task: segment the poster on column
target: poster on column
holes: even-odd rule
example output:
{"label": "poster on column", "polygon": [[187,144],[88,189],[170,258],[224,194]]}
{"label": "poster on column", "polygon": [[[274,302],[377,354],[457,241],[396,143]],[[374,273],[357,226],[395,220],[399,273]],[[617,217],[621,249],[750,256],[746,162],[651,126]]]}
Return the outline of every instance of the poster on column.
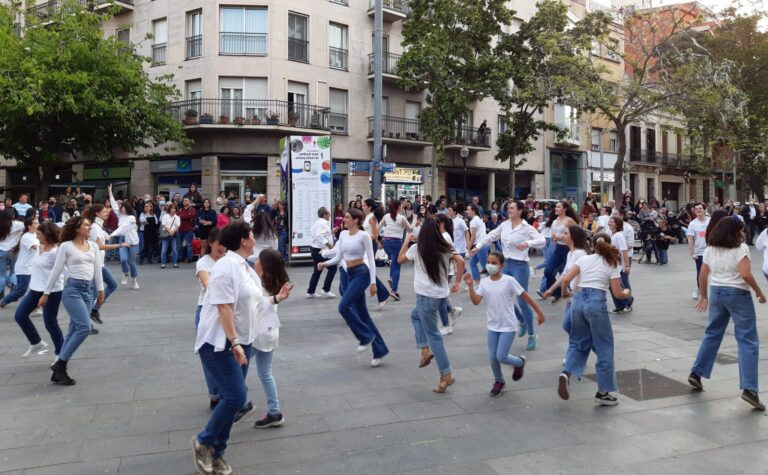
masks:
{"label": "poster on column", "polygon": [[331,211],[332,181],[331,136],[290,136],[288,142],[290,153],[291,225],[290,246],[290,252],[291,258],[307,258],[311,256],[310,249],[312,239],[310,231],[313,224],[318,219],[317,212],[321,206]]}

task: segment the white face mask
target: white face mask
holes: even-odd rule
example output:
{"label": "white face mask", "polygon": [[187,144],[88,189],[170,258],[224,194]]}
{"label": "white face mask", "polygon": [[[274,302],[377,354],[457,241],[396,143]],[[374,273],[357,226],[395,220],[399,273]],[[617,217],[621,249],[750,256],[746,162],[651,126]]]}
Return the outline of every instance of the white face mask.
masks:
{"label": "white face mask", "polygon": [[496,274],[500,271],[500,267],[494,264],[486,264],[486,268],[487,272],[491,275],[495,275]]}

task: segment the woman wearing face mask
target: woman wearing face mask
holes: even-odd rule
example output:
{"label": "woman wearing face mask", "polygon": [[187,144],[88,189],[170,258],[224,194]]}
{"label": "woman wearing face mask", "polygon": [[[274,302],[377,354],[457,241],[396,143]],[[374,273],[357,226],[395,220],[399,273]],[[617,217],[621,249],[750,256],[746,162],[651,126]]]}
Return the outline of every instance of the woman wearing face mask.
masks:
{"label": "woman wearing face mask", "polygon": [[66,206],[63,212],[61,221],[65,223],[72,218],[80,215],[77,205],[77,201],[73,198],[68,201]]}
{"label": "woman wearing face mask", "polygon": [[39,224],[37,218],[32,217],[24,219],[24,232],[13,251],[16,257],[16,261],[14,265],[14,271],[17,281],[16,287],[10,292],[5,295],[0,302],[0,308],[18,300],[26,294],[31,278],[31,269],[32,261],[37,253],[39,245],[36,235],[36,231]]}
{"label": "woman wearing face mask", "polygon": [[[92,223],[90,229],[88,240],[95,243],[100,251],[100,257],[101,273],[105,288],[105,293],[103,302],[95,304],[90,312],[90,317],[92,321],[99,324],[104,323],[101,319],[100,310],[103,304],[117,288],[117,281],[110,271],[106,264],[105,253],[108,250],[117,250],[127,243],[119,244],[107,244],[108,238],[108,234],[104,229],[104,224],[111,210],[100,204],[95,204],[84,210],[84,217]],[[92,328],[92,333],[98,333],[98,330]]]}
{"label": "woman wearing face mask", "polygon": [[523,377],[526,358],[522,356],[517,357],[509,354],[518,326],[518,320],[516,316],[515,308],[519,298],[525,301],[536,312],[538,325],[544,324],[545,318],[540,308],[520,285],[514,277],[502,274],[501,270],[505,267],[505,259],[503,254],[495,251],[489,254],[486,267],[490,277],[481,280],[477,290],[474,289],[472,276],[468,273],[464,275],[464,280],[467,284],[471,301],[475,306],[485,299],[486,305],[487,329],[487,339],[489,360],[495,381],[490,392],[491,397],[500,396],[505,385],[505,381],[500,364],[505,364],[514,367],[512,377],[513,381],[518,381]]}

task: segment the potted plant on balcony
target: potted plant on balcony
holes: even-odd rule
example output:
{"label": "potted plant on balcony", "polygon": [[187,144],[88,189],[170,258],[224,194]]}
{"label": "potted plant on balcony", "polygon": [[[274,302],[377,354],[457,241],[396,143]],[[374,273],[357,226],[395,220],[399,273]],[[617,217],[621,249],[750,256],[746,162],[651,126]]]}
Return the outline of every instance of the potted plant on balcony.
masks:
{"label": "potted plant on balcony", "polygon": [[236,125],[245,125],[245,117],[241,116],[238,116],[234,118],[233,123]]}
{"label": "potted plant on balcony", "polygon": [[212,124],[213,122],[213,116],[209,113],[203,113],[200,117],[200,124]]}
{"label": "potted plant on balcony", "polygon": [[288,114],[288,125],[291,127],[296,127],[299,116],[295,111],[289,111]]}
{"label": "potted plant on balcony", "polygon": [[267,124],[270,125],[278,125],[279,123],[279,113],[275,112],[270,112],[267,118]]}
{"label": "potted plant on balcony", "polygon": [[196,110],[192,109],[189,109],[185,111],[185,113],[184,124],[191,125],[193,125],[197,123],[197,118],[198,114]]}
{"label": "potted plant on balcony", "polygon": [[251,120],[251,124],[254,125],[261,125],[261,119],[257,116],[253,116]]}
{"label": "potted plant on balcony", "polygon": [[401,133],[400,132],[396,132],[395,135],[395,136],[398,140],[401,136]]}
{"label": "potted plant on balcony", "polygon": [[229,124],[230,122],[230,117],[227,115],[220,115],[219,119],[219,123],[222,124]]}

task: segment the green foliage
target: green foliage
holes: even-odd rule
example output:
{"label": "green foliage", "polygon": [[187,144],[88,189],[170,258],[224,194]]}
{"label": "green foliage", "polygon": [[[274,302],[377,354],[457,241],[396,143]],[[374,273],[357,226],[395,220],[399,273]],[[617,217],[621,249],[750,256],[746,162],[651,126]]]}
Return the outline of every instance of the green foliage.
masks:
{"label": "green foliage", "polygon": [[38,193],[46,193],[53,164],[65,156],[111,161],[118,150],[132,154],[167,143],[188,144],[181,125],[167,113],[170,101],[179,94],[167,75],[153,80],[143,69],[148,59],[135,54],[133,49],[113,36],[105,37],[101,27],[107,16],[93,12],[75,2],[69,2],[44,24],[32,14],[26,14],[26,25],[21,34],[17,34],[14,19],[17,12],[13,7],[0,6],[0,94],[0,154],[15,160],[22,166],[38,169],[42,175]]}

